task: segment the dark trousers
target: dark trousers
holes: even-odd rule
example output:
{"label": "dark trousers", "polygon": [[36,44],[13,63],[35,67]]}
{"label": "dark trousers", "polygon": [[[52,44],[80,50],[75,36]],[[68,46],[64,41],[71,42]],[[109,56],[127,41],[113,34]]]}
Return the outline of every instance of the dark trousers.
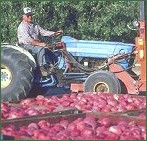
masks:
{"label": "dark trousers", "polygon": [[40,46],[24,45],[22,46],[30,52],[37,55],[37,60],[36,60],[39,66],[42,66],[46,64],[45,55],[45,48]]}
{"label": "dark trousers", "polygon": [[46,66],[44,65],[52,63],[53,64],[57,62],[58,60],[54,53],[50,50],[46,48],[39,46],[25,45],[23,45],[24,48],[32,52],[32,53],[37,55],[37,60],[36,60],[39,66]]}

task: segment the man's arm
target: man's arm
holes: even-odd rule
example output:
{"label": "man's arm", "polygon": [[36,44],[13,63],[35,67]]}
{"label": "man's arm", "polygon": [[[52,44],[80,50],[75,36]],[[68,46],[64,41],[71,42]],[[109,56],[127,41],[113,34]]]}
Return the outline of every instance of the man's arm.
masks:
{"label": "man's arm", "polygon": [[47,47],[47,44],[43,42],[41,42],[37,40],[32,39],[30,42],[33,46],[38,46]]}
{"label": "man's arm", "polygon": [[47,45],[43,42],[41,42],[38,40],[33,39],[29,34],[27,26],[22,26],[21,24],[18,28],[18,32],[17,30],[18,34],[18,37],[19,43],[28,44],[30,44],[34,46],[39,46],[46,47]]}
{"label": "man's arm", "polygon": [[41,27],[38,25],[37,26],[41,35],[44,36],[50,36],[54,34],[56,32],[46,30]]}

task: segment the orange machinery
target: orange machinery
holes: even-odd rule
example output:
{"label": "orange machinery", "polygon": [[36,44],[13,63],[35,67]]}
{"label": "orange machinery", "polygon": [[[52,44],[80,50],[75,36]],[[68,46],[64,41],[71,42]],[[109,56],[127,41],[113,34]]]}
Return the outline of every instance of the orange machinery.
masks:
{"label": "orange machinery", "polygon": [[145,13],[145,1],[141,1],[140,4],[140,14],[139,29],[139,33],[137,37],[135,39],[135,44],[137,48],[138,53],[137,55],[137,59],[140,63],[140,82],[139,80],[140,86],[140,91],[146,91],[146,28]]}
{"label": "orange machinery", "polygon": [[137,59],[140,63],[140,79],[139,83],[140,87],[140,89],[139,87],[140,91],[145,91],[146,89],[146,32],[145,32],[146,30],[145,25],[145,21],[140,21],[139,24],[140,28],[139,29],[139,36],[135,38],[135,44],[137,48],[138,53],[137,55]]}

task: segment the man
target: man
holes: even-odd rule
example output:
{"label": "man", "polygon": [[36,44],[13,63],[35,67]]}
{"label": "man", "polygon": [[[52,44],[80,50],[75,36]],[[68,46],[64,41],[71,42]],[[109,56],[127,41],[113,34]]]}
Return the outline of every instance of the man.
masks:
{"label": "man", "polygon": [[47,64],[46,60],[46,56],[47,54],[45,53],[47,49],[47,44],[43,42],[40,41],[39,38],[40,35],[45,36],[57,35],[61,33],[63,31],[52,32],[54,31],[49,31],[45,30],[39,26],[39,25],[32,22],[32,12],[31,8],[27,7],[25,7],[24,9],[23,7],[23,12],[22,21],[18,27],[17,33],[18,35],[18,40],[19,44],[21,44],[24,48],[32,51],[32,53],[37,54],[37,62],[40,67],[40,70],[43,76],[47,76],[47,72],[44,66]]}

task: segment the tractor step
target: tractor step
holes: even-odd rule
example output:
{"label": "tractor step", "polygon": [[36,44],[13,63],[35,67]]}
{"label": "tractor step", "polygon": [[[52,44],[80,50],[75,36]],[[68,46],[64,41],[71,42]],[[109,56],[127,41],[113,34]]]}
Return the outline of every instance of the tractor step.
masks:
{"label": "tractor step", "polygon": [[83,83],[77,84],[79,83],[71,83],[70,90],[73,92],[83,92],[84,91],[84,87]]}

